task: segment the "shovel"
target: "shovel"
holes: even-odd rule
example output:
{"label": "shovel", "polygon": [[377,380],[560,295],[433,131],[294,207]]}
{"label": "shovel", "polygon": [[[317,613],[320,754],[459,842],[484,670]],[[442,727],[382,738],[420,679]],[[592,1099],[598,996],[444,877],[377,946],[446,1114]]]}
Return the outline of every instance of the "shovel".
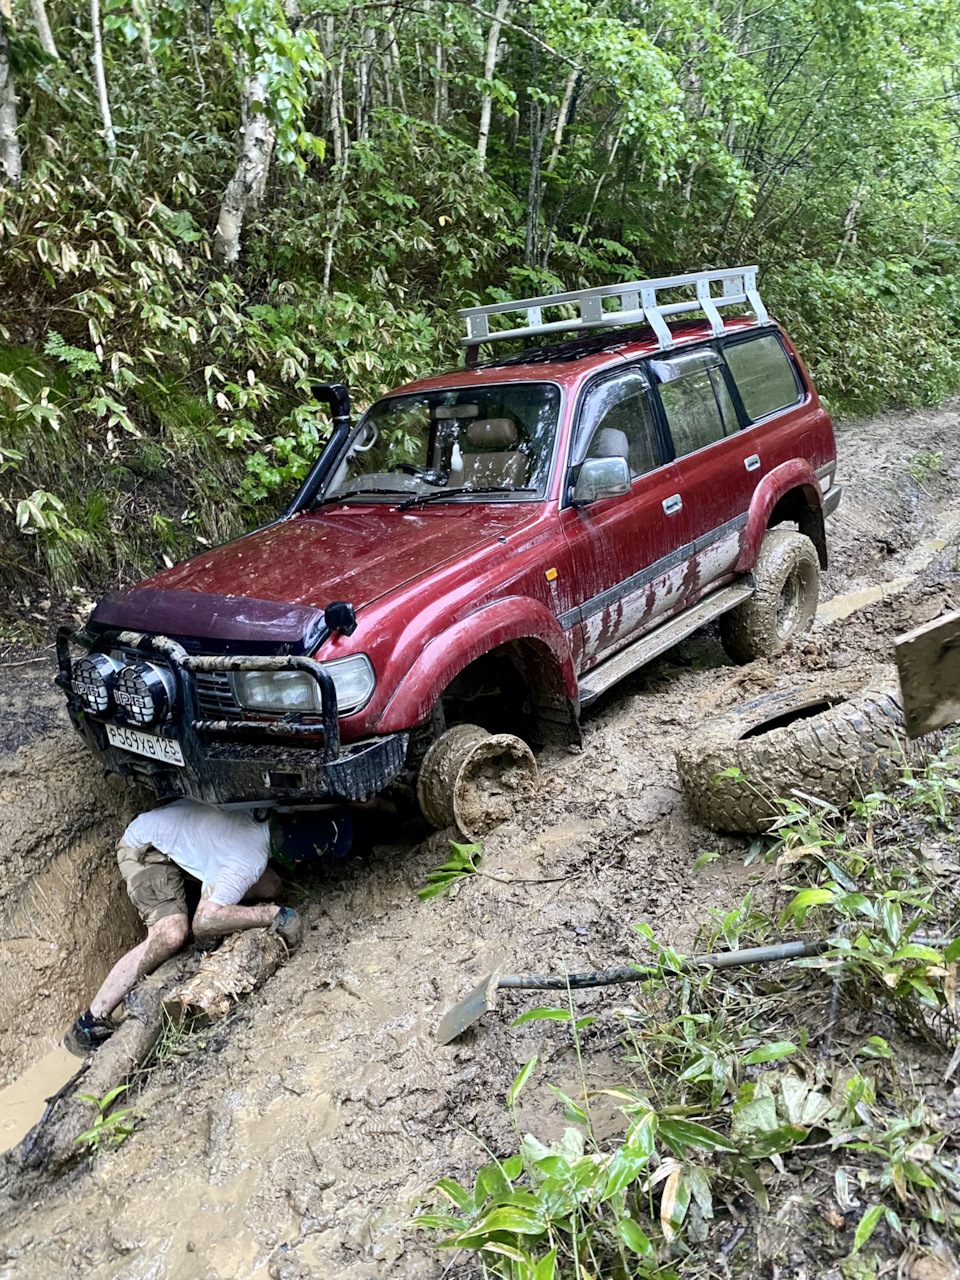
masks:
{"label": "shovel", "polygon": [[[495,1009],[497,992],[504,989],[523,990],[572,990],[641,981],[661,972],[656,968],[621,967],[605,970],[565,975],[509,975],[501,977],[498,970],[488,974],[466,997],[443,1016],[436,1032],[436,1038],[440,1044],[450,1043],[478,1021],[486,1013]],[[820,954],[832,945],[830,940],[796,940],[767,946],[698,955],[682,960],[681,973],[700,967],[723,968],[755,964],[762,964]]]}

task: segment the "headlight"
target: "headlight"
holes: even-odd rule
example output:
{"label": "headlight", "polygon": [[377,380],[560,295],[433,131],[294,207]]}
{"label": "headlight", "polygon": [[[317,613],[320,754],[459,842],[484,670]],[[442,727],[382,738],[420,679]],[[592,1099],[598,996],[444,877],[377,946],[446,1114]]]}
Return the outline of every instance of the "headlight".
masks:
{"label": "headlight", "polygon": [[78,660],[74,665],[72,671],[72,683],[73,689],[87,711],[96,715],[103,715],[110,709],[119,663],[104,653],[92,653]]}
{"label": "headlight", "polygon": [[[267,713],[284,713],[295,712],[318,713],[322,710],[319,684],[307,673],[293,670],[237,672],[232,675],[233,692],[238,703],[247,709]],[[334,681],[340,715],[350,714],[369,702],[375,687],[375,675],[369,659],[362,654],[322,664]]]}
{"label": "headlight", "polygon": [[123,668],[117,676],[113,692],[114,699],[118,708],[122,710],[128,723],[147,726],[160,722],[165,718],[173,703],[175,695],[175,683],[172,671],[144,661]]}
{"label": "headlight", "polygon": [[358,710],[368,702],[375,690],[376,678],[372,665],[367,655],[360,654],[354,656],[332,661],[323,665],[333,679],[337,694],[339,714],[346,715]]}

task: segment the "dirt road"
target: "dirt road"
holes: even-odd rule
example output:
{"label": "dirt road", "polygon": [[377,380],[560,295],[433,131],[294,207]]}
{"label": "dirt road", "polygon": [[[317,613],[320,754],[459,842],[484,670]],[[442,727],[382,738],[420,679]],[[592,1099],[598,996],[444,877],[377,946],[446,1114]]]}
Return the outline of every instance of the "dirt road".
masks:
{"label": "dirt road", "polygon": [[[841,508],[830,529],[832,566],[824,581],[822,617],[801,650],[776,663],[731,667],[712,631],[701,633],[606,696],[586,720],[583,752],[542,757],[540,793],[520,821],[500,827],[487,842],[482,871],[453,898],[420,903],[415,891],[447,852],[443,838],[370,821],[351,860],[325,867],[306,888],[309,929],[303,949],[221,1027],[165,1046],[165,1059],[137,1101],[141,1126],[123,1146],[83,1168],[37,1203],[12,1208],[0,1232],[0,1278],[82,1276],[175,1280],[439,1277],[447,1263],[403,1228],[416,1196],[440,1175],[462,1175],[513,1141],[502,1099],[521,1062],[539,1052],[541,1070],[520,1111],[521,1125],[548,1142],[564,1125],[549,1083],[569,1088],[576,1066],[565,1032],[546,1022],[509,1029],[510,1016],[543,1000],[515,997],[459,1043],[440,1049],[431,1038],[439,1014],[489,970],[592,969],[644,954],[633,924],[646,920],[661,940],[688,950],[713,909],[727,909],[741,898],[755,873],[743,865],[744,843],[707,832],[689,821],[677,783],[672,751],[707,715],[790,677],[837,669],[868,675],[891,659],[891,637],[960,603],[959,414],[956,407],[851,425],[840,435]],[[0,789],[22,830],[37,828],[43,787],[57,788],[65,757],[55,700],[45,695],[38,720],[0,761]],[[71,967],[62,954],[86,927],[83,908],[97,884],[75,904],[61,940],[45,934],[44,894],[29,900],[7,866],[7,911],[17,910],[21,937],[0,942],[0,977],[47,955],[54,976]],[[75,1013],[49,980],[0,1021],[6,1060],[19,1069],[46,1052]],[[577,1004],[601,1015],[585,1042],[590,1082],[611,1083],[619,1071],[608,1011],[626,996],[585,992]],[[85,839],[108,847],[132,798],[98,791],[95,815],[53,849],[68,860]],[[20,839],[20,880],[41,865],[44,842],[36,835]],[[82,756],[68,755],[66,784],[75,791],[89,780]],[[0,675],[24,703],[31,667]],[[72,972],[67,991],[75,1004],[91,972]],[[694,862],[708,848],[721,856],[698,872]]]}

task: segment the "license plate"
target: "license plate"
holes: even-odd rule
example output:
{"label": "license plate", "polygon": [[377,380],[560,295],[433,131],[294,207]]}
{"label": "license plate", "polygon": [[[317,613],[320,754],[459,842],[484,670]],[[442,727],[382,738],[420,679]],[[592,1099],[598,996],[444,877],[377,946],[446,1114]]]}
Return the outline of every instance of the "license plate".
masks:
{"label": "license plate", "polygon": [[185,762],[180,745],[176,740],[112,724],[106,724],[107,740],[113,746],[165,763],[184,767]]}

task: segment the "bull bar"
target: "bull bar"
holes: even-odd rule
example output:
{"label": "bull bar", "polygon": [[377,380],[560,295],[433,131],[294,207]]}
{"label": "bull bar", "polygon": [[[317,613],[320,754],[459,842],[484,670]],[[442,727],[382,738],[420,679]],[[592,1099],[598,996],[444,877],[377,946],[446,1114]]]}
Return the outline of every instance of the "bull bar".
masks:
{"label": "bull bar", "polygon": [[[112,771],[145,781],[162,796],[183,795],[213,803],[286,803],[322,799],[361,801],[371,798],[401,772],[405,760],[408,733],[386,735],[342,749],[336,689],[332,678],[319,661],[300,655],[262,656],[189,654],[183,645],[168,637],[113,629],[93,633],[64,626],[57,631],[58,685],[66,694],[71,721],[101,762]],[[106,722],[127,723],[121,714],[94,715],[84,707],[73,687],[70,644],[89,650],[116,648],[162,657],[174,677],[175,691],[167,722],[149,729],[150,735],[176,741],[185,760],[183,765],[136,756],[108,742]],[[320,722],[304,722],[299,712],[272,719],[210,719],[201,717],[194,675],[199,673],[302,670],[319,685],[321,706]]]}

